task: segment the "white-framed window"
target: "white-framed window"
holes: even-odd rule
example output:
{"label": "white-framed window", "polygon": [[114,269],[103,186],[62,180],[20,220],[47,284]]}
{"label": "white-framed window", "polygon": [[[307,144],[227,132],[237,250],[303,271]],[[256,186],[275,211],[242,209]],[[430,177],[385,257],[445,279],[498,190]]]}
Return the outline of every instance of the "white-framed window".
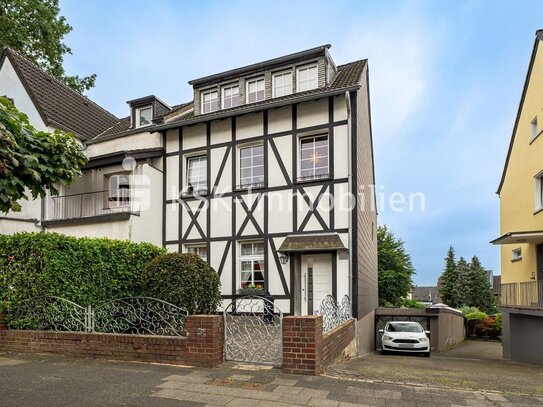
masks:
{"label": "white-framed window", "polygon": [[262,186],[264,181],[264,148],[262,144],[256,145],[241,147],[239,151],[240,161],[240,187],[243,188],[251,186]]}
{"label": "white-framed window", "polygon": [[543,209],[543,171],[534,177],[535,188],[535,210],[538,211],[542,209]]}
{"label": "white-framed window", "polygon": [[319,178],[325,178],[329,176],[329,157],[328,134],[321,134],[319,135],[311,136],[300,138],[299,145],[300,179],[305,180]]}
{"label": "white-framed window", "polygon": [[125,173],[121,174],[113,174],[107,176],[108,190],[108,197],[107,199],[109,208],[116,208],[125,207],[130,205],[130,175]]}
{"label": "white-framed window", "polygon": [[273,75],[273,97],[279,97],[292,94],[292,72],[284,72],[282,73],[278,73]]}
{"label": "white-framed window", "polygon": [[202,92],[201,97],[202,113],[207,113],[215,111],[219,109],[219,98],[217,90],[208,91]]}
{"label": "white-framed window", "polygon": [[517,248],[512,250],[512,254],[511,261],[518,261],[522,259],[522,253],[521,248]]}
{"label": "white-framed window", "polygon": [[203,194],[207,193],[207,155],[200,155],[200,156],[187,157],[187,191],[189,194],[196,193]]}
{"label": "white-framed window", "polygon": [[536,138],[538,134],[538,126],[537,117],[536,117],[532,120],[531,125],[531,138],[532,140]]}
{"label": "white-framed window", "polygon": [[260,101],[265,99],[265,85],[264,78],[256,78],[247,81],[246,86],[247,87],[246,94],[247,94],[246,99],[247,103],[252,103]]}
{"label": "white-framed window", "polygon": [[152,107],[150,106],[146,106],[144,107],[136,108],[136,127],[143,127],[152,124]]}
{"label": "white-framed window", "polygon": [[240,102],[239,91],[239,85],[233,85],[222,88],[222,108],[225,109],[234,107],[239,106]]}
{"label": "white-framed window", "polygon": [[310,66],[299,67],[297,70],[297,92],[300,92],[317,88],[318,86],[318,67],[315,63],[314,65],[308,65]]}
{"label": "white-framed window", "polygon": [[185,248],[185,253],[189,253],[198,255],[203,260],[207,261],[207,245],[200,245],[194,244],[196,245],[186,245]]}
{"label": "white-framed window", "polygon": [[242,288],[247,287],[264,288],[264,242],[244,242],[240,244],[240,287]]}

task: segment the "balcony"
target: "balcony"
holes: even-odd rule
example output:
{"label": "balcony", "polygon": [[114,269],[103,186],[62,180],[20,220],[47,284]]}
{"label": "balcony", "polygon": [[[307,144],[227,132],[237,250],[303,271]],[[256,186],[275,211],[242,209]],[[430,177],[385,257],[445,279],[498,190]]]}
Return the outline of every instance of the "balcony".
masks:
{"label": "balcony", "polygon": [[130,190],[125,188],[112,191],[106,190],[64,195],[51,197],[46,201],[44,209],[44,218],[42,223],[46,226],[57,223],[76,223],[81,220],[85,221],[104,220],[117,220],[128,219],[132,213],[137,212],[134,201],[130,196]]}
{"label": "balcony", "polygon": [[500,305],[506,307],[510,307],[534,309],[543,309],[543,281],[531,281],[527,282],[501,284],[501,298]]}

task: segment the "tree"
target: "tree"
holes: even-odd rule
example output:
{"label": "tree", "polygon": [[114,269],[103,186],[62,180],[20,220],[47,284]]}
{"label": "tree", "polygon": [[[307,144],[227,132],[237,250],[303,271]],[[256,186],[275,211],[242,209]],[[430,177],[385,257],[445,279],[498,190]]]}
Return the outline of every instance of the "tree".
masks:
{"label": "tree", "polygon": [[21,208],[17,201],[21,199],[28,199],[27,195],[28,191],[34,200],[38,196],[43,198],[48,190],[54,195],[58,194],[57,185],[62,184],[69,184],[81,173],[80,169],[87,161],[74,135],[56,130],[52,133],[38,131],[30,124],[26,115],[18,111],[11,101],[5,97],[0,97],[0,212],[17,211]]}
{"label": "tree", "polygon": [[467,277],[467,280],[469,288],[466,293],[466,304],[473,307],[476,307],[483,311],[492,311],[495,305],[494,298],[487,275],[477,256],[473,256],[470,265]]}
{"label": "tree", "polygon": [[459,294],[458,299],[458,303],[455,308],[463,306],[470,306],[469,301],[469,296],[470,284],[469,280],[470,264],[461,256],[458,261],[456,266],[457,282],[457,289]]}
{"label": "tree", "polygon": [[36,63],[52,75],[68,85],[68,86],[81,93],[93,87],[96,79],[96,74],[81,78],[77,76],[67,76],[62,65],[65,54],[71,54],[71,50],[62,40],[72,29],[63,16],[59,15],[60,9],[58,0],[3,0],[0,4],[0,46],[5,45],[10,46]]}
{"label": "tree", "polygon": [[441,282],[442,286],[441,291],[441,296],[444,303],[454,308],[460,307],[460,294],[458,290],[458,277],[456,269],[455,249],[450,245],[445,260],[445,268],[441,276]]}
{"label": "tree", "polygon": [[386,226],[378,226],[377,234],[378,250],[378,278],[379,300],[380,306],[388,303],[399,306],[402,299],[410,293],[413,287],[412,275],[415,273],[410,256],[405,250],[404,243],[401,239],[397,239],[392,232],[388,230]]}

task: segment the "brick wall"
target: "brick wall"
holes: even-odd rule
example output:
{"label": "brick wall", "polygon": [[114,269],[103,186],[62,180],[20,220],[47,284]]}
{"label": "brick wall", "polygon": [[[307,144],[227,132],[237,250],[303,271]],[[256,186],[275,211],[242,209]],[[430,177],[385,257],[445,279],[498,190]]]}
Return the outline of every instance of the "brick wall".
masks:
{"label": "brick wall", "polygon": [[178,364],[206,367],[212,367],[221,364],[223,360],[223,335],[222,316],[210,315],[187,317],[187,338],[155,336],[144,336],[125,334],[114,334],[71,332],[8,330],[0,330],[0,350],[6,351],[48,353],[61,354],[66,356],[161,363]]}
{"label": "brick wall", "polygon": [[338,357],[342,355],[348,345],[352,343],[355,338],[355,324],[354,320],[348,321],[328,333],[323,334],[323,327],[322,316],[306,316],[302,317],[288,316],[283,319],[283,370],[291,373],[308,374],[315,375],[322,371],[332,362]]}

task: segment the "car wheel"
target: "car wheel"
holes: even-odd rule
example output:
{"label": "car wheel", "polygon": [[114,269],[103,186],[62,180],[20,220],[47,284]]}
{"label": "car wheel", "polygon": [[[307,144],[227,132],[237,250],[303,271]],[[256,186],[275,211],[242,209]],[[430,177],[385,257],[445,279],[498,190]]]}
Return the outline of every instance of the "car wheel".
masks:
{"label": "car wheel", "polygon": [[430,352],[427,352],[422,354],[424,355],[422,356],[426,357],[430,357]]}

